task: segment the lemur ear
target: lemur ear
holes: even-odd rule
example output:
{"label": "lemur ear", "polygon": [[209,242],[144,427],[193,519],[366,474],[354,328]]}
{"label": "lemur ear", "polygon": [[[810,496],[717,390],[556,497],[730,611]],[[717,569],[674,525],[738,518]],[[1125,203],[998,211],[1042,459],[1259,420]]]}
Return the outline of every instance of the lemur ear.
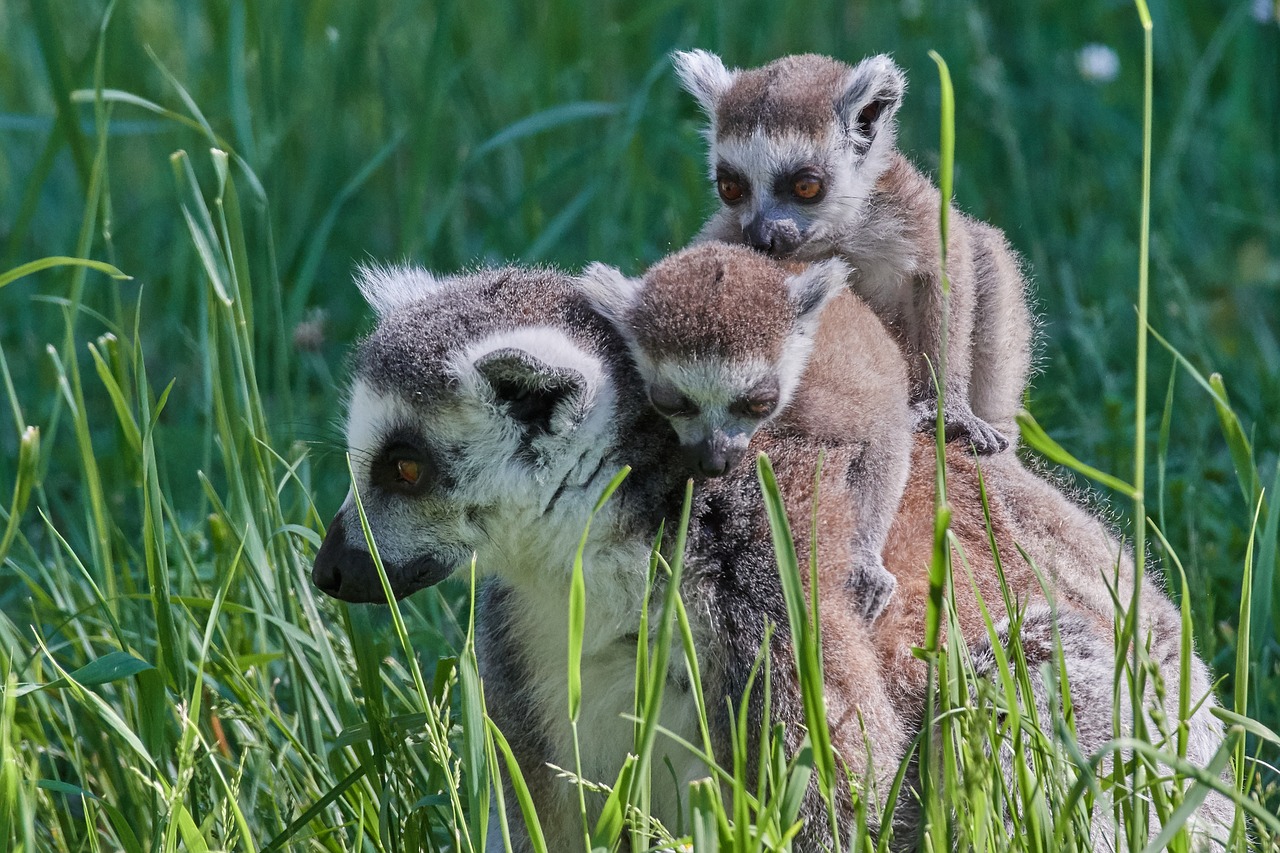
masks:
{"label": "lemur ear", "polygon": [[888,55],[882,54],[862,60],[846,76],[843,89],[837,96],[834,104],[836,113],[843,125],[848,139],[863,151],[868,149],[882,129],[891,126],[893,118],[901,104],[906,87],[906,75]]}
{"label": "lemur ear", "polygon": [[494,335],[475,344],[463,356],[465,363],[457,366],[461,380],[479,396],[492,401],[504,409],[505,415],[516,421],[530,434],[558,434],[574,430],[595,410],[608,383],[602,361],[572,341],[560,330],[550,327],[528,327]]}
{"label": "lemur ear", "polygon": [[831,258],[811,265],[802,272],[787,278],[785,282],[791,302],[796,307],[798,320],[809,328],[816,327],[817,319],[827,304],[846,288],[851,269],[847,263],[837,258]]}
{"label": "lemur ear", "polygon": [[378,317],[382,318],[406,304],[424,298],[441,289],[443,282],[426,269],[408,266],[387,266],[376,264],[360,264],[356,271],[356,283],[362,295]]}
{"label": "lemur ear", "polygon": [[699,49],[691,51],[676,51],[672,53],[672,59],[678,76],[683,87],[694,96],[708,116],[714,116],[717,103],[733,82],[735,72],[728,71],[718,55]]}
{"label": "lemur ear", "polygon": [[591,263],[576,280],[577,286],[594,309],[615,325],[623,323],[628,313],[638,300],[643,287],[643,279],[627,277],[616,268],[600,263]]}

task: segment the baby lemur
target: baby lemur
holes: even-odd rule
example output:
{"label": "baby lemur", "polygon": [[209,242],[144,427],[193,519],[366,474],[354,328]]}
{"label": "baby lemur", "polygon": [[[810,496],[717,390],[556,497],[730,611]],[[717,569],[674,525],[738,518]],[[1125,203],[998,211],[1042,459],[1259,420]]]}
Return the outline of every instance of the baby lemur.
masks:
{"label": "baby lemur", "polygon": [[854,446],[859,450],[847,475],[854,502],[856,537],[852,545],[852,584],[861,614],[873,620],[890,600],[896,581],[883,565],[882,550],[907,478],[911,442],[906,367],[898,348],[874,313],[845,286],[850,271],[844,262],[834,258],[793,271],[746,247],[710,242],[681,251],[657,263],[640,279],[630,279],[611,267],[594,263],[581,276],[581,285],[592,305],[612,322],[626,340],[654,408],[672,424],[693,474],[716,478],[735,466],[755,432],[768,423],[774,431],[803,433],[819,444]]}
{"label": "baby lemur", "polygon": [[[937,394],[931,372],[939,367],[943,310],[939,190],[895,148],[895,117],[905,90],[905,74],[888,56],[874,56],[852,66],[818,55],[787,56],[756,69],[729,71],[717,56],[698,50],[673,54],[678,75],[709,116],[710,167],[722,205],[696,238],[747,244],[776,257],[811,261],[840,256],[854,268],[848,282],[898,338],[909,361],[911,403],[916,429],[929,430],[935,423]],[[946,438],[966,438],[980,454],[1001,451],[1016,437],[1015,417],[1030,369],[1033,322],[1020,263],[1000,230],[950,209],[947,272],[951,285],[944,387]]]}

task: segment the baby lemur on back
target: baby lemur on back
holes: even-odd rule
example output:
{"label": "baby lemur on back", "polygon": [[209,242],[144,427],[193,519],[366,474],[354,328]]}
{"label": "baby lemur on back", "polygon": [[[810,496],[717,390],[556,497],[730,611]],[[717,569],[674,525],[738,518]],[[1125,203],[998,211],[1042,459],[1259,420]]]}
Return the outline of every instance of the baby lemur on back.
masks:
{"label": "baby lemur on back", "polygon": [[[928,431],[935,424],[937,394],[930,369],[938,370],[943,312],[939,190],[895,148],[895,117],[905,90],[905,75],[886,55],[872,57],[852,66],[818,55],[787,56],[756,69],[729,71],[717,56],[700,50],[673,54],[681,81],[709,115],[709,162],[722,204],[696,238],[748,244],[775,257],[812,261],[839,256],[853,267],[848,283],[894,332],[908,357],[915,428]],[[1017,437],[1015,417],[1030,369],[1033,322],[1019,260],[1000,230],[950,209],[947,272],[951,285],[944,387],[946,438],[966,438],[980,454],[1001,451]]]}
{"label": "baby lemur on back", "polygon": [[852,587],[861,613],[870,620],[881,614],[897,583],[883,565],[882,550],[906,482],[911,442],[906,367],[898,348],[873,312],[845,286],[850,269],[836,258],[793,271],[746,247],[712,242],[687,249],[660,261],[638,280],[599,263],[588,267],[579,282],[595,308],[612,321],[627,343],[654,408],[669,421],[677,435],[692,474],[717,477],[734,468],[755,432],[767,423],[773,431],[802,433],[821,445],[857,447],[848,475],[856,532],[852,544]]}

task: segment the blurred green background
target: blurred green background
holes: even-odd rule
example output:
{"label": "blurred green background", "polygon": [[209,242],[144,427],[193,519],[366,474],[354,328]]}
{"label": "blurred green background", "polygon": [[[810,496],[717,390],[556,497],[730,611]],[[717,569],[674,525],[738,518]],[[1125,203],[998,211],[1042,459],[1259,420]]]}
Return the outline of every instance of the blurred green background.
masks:
{"label": "blurred green background", "polygon": [[[899,143],[926,171],[937,168],[939,86],[930,48],[948,61],[957,92],[956,200],[964,210],[1001,226],[1028,261],[1044,323],[1030,411],[1076,457],[1105,470],[1131,477],[1141,141],[1142,32],[1128,2],[680,3],[566,2],[460,3],[125,0],[117,5],[103,38],[102,85],[193,118],[177,81],[214,131],[260,180],[233,166],[245,211],[258,378],[278,447],[300,440],[336,446],[345,354],[371,318],[351,283],[352,266],[363,259],[408,259],[440,271],[500,261],[545,262],[573,268],[598,259],[634,272],[687,241],[714,206],[696,105],[677,86],[667,55],[674,48],[711,48],[733,66],[752,66],[789,52],[817,51],[848,60],[889,51],[910,75]],[[1151,323],[1202,372],[1220,371],[1253,447],[1263,486],[1276,480],[1280,426],[1280,7],[1271,2],[1152,2],[1156,48]],[[208,508],[195,472],[211,467],[210,384],[203,347],[207,281],[181,214],[170,154],[185,148],[206,191],[217,183],[202,133],[118,97],[108,104],[106,188],[88,253],[134,276],[126,283],[90,273],[74,351],[92,375],[84,344],[107,329],[102,318],[139,316],[147,369],[158,388],[177,379],[156,440],[177,523],[199,532]],[[75,254],[99,131],[91,91],[105,2],[0,1],[0,271],[41,256]],[[1165,453],[1155,452],[1173,359],[1152,341],[1149,506],[1187,568],[1200,649],[1224,673],[1232,660],[1251,507],[1244,500],[1210,397],[1182,373],[1175,386]],[[63,424],[50,422],[60,390],[46,345],[63,346],[66,270],[33,275],[0,291],[0,340],[25,421],[44,429],[42,505],[73,547],[84,546],[87,511],[78,501],[83,474]],[[135,474],[103,388],[89,381],[84,388],[106,494],[127,518]],[[1257,712],[1274,728],[1280,716],[1280,645],[1273,620],[1255,628]],[[317,452],[313,480],[326,519],[347,487],[341,454]],[[19,434],[0,418],[0,487],[13,482]],[[18,566],[0,567],[0,605],[15,606],[26,596]],[[34,520],[24,527],[36,553],[49,546],[49,532]],[[1258,589],[1274,603],[1280,583]],[[1274,547],[1258,569],[1274,572]],[[1121,525],[1128,506],[1110,502]]]}

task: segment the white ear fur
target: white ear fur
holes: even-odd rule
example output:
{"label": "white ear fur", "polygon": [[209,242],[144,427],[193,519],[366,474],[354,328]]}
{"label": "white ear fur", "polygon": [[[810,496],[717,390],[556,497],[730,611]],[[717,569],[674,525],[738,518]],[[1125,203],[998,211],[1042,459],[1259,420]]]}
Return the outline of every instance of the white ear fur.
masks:
{"label": "white ear fur", "polygon": [[579,289],[595,310],[616,326],[623,324],[630,309],[636,304],[643,289],[643,279],[626,277],[616,268],[600,263],[591,263],[576,280]]}
{"label": "white ear fur", "polygon": [[515,385],[534,392],[549,392],[564,398],[555,404],[556,416],[551,422],[552,432],[575,427],[594,412],[609,408],[601,399],[611,387],[604,363],[599,357],[583,349],[559,329],[548,326],[519,328],[495,334],[474,343],[455,356],[451,368],[463,388],[475,396],[487,399],[501,392],[500,385]]}
{"label": "white ear fur", "polygon": [[694,96],[705,112],[710,116],[714,116],[716,105],[720,98],[733,82],[735,72],[728,71],[720,57],[705,50],[698,49],[691,51],[676,51],[672,53],[672,59],[678,76],[683,87]]}
{"label": "white ear fur", "polygon": [[810,265],[807,269],[784,280],[790,300],[797,310],[798,320],[806,326],[812,328],[826,305],[846,288],[851,269],[849,265],[839,258],[831,258]]}
{"label": "white ear fur", "polygon": [[848,136],[862,147],[867,148],[884,128],[891,126],[893,119],[901,104],[906,88],[906,77],[901,68],[885,53],[862,60],[847,75],[843,90],[837,97],[834,106]]}
{"label": "white ear fur", "polygon": [[362,295],[380,319],[403,305],[432,294],[443,286],[443,282],[430,272],[421,268],[409,266],[390,266],[373,263],[358,265],[356,272],[356,283]]}

